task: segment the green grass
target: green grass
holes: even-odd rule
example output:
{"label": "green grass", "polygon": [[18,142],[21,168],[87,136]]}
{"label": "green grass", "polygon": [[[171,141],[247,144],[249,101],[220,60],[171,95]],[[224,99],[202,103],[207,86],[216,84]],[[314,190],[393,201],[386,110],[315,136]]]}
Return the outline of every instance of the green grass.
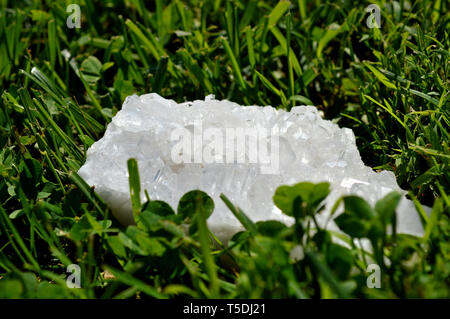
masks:
{"label": "green grass", "polygon": [[[449,10],[447,1],[377,2],[381,9],[381,29],[367,28],[365,7],[373,2],[342,1],[337,4],[320,1],[183,1],[108,0],[104,1],[0,1],[0,298],[142,298],[146,297],[305,298],[355,297],[360,298],[450,297],[449,144]],[[177,208],[158,201],[140,202],[133,198],[133,209],[138,225],[124,228],[113,219],[106,205],[76,173],[85,160],[87,148],[100,137],[127,95],[155,92],[179,102],[204,98],[208,93],[246,105],[269,105],[288,110],[296,104],[315,104],[327,119],[354,130],[363,161],[376,170],[391,170],[421,211],[425,234],[421,238],[386,232],[393,219],[397,196],[391,194],[373,208],[352,197],[342,199],[347,215],[336,220],[344,233],[336,234],[315,225],[314,215],[321,212],[317,201],[328,195],[325,185],[302,184],[284,189],[292,206],[285,207],[275,193],[274,203],[297,220],[291,228],[276,222],[254,223],[223,195],[222,199],[247,230],[237,234],[226,248],[210,236],[205,221],[214,205],[206,194],[197,191],[185,195]],[[383,275],[380,290],[366,287],[367,265],[372,261],[379,264]],[[66,5],[80,2],[82,16],[80,29],[67,29]],[[74,262],[82,268],[81,289],[68,289],[66,267]],[[138,167],[130,160],[130,190],[139,190]],[[361,237],[372,241],[373,253],[366,252],[354,244]],[[288,257],[292,248],[300,245],[303,258],[294,261]],[[350,249],[331,241],[334,236],[350,244]],[[433,207],[430,217],[421,210],[421,203]],[[189,223],[189,233],[184,232],[181,223]]]}

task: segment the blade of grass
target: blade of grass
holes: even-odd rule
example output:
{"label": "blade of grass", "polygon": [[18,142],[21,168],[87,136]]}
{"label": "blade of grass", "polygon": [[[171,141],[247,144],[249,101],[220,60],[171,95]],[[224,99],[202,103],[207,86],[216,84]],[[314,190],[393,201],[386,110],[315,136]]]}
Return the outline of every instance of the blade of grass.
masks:
{"label": "blade of grass", "polygon": [[233,204],[224,194],[221,194],[220,197],[233,214],[239,221],[243,226],[243,227],[249,231],[254,235],[257,233],[257,228],[253,221],[238,207]]}
{"label": "blade of grass", "polygon": [[281,0],[270,13],[268,18],[268,22],[269,28],[275,26],[276,24],[283,15],[289,8],[291,4],[290,1],[287,1]]}
{"label": "blade of grass", "polygon": [[167,297],[163,294],[159,292],[155,288],[150,286],[144,282],[134,277],[129,273],[121,271],[110,266],[105,266],[105,269],[114,275],[117,280],[123,283],[136,288],[146,294],[152,297],[160,299],[166,299]]}
{"label": "blade of grass", "polygon": [[231,48],[229,44],[225,38],[222,38],[222,43],[228,56],[230,59],[232,67],[238,83],[241,87],[241,88],[245,90],[246,89],[246,85],[242,76],[242,74],[240,68]]}
{"label": "blade of grass", "polygon": [[139,216],[141,206],[140,195],[141,191],[140,180],[137,161],[133,158],[130,158],[127,162],[128,171],[129,177],[129,182],[130,196],[132,207],[134,219],[137,224]]}
{"label": "blade of grass", "polygon": [[202,252],[203,260],[209,278],[210,284],[210,288],[211,298],[215,298],[219,297],[219,285],[218,281],[216,265],[213,258],[210,247],[210,243],[208,235],[209,231],[207,227],[206,219],[207,219],[205,210],[203,206],[203,200],[199,197],[196,201],[196,214],[199,218],[197,220],[201,252]]}

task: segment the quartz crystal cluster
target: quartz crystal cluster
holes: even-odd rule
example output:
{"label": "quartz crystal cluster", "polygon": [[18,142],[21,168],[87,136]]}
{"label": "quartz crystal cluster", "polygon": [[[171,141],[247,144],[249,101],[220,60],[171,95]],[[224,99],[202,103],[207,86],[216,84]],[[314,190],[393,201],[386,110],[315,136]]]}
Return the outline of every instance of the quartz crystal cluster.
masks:
{"label": "quartz crystal cluster", "polygon": [[[357,194],[372,204],[392,190],[402,191],[397,184],[393,173],[388,171],[376,172],[364,165],[357,148],[352,130],[340,127],[330,121],[322,119],[317,109],[312,106],[296,106],[289,112],[268,107],[244,106],[225,100],[216,100],[212,95],[200,100],[178,104],[155,93],[129,96],[125,101],[122,108],[112,120],[103,137],[89,148],[86,162],[78,172],[109,205],[115,217],[124,225],[133,223],[128,181],[127,160],[134,157],[138,163],[142,189],[148,191],[150,198],[166,201],[175,209],[181,196],[190,190],[199,189],[210,195],[215,202],[215,210],[208,220],[209,227],[219,238],[226,240],[243,228],[219,197],[222,192],[235,204],[239,206],[253,221],[277,220],[290,225],[292,218],[284,215],[273,205],[273,194],[279,185],[291,185],[302,181],[319,182],[326,181],[330,183],[331,192],[326,201],[326,209],[318,215],[318,223],[325,223],[332,206],[341,195]],[[277,156],[277,170],[270,172],[265,171],[263,164],[249,161],[250,154],[248,149],[244,149],[243,161],[212,161],[198,156],[197,160],[187,161],[174,156],[174,150],[179,150],[180,140],[174,139],[174,132],[193,132],[199,123],[204,133],[211,127],[222,133],[229,129],[266,129],[276,135],[276,145],[268,145],[269,151]],[[418,215],[411,201],[403,197],[397,210],[397,232],[420,235],[423,231]],[[208,147],[211,137],[203,137],[203,144],[192,142],[191,159]],[[217,149],[212,152],[216,159],[230,154],[235,155],[233,145],[219,142],[224,145],[224,154],[218,154]],[[327,227],[338,229],[332,222]],[[264,140],[269,144],[273,135]],[[141,193],[143,202],[146,197]]]}

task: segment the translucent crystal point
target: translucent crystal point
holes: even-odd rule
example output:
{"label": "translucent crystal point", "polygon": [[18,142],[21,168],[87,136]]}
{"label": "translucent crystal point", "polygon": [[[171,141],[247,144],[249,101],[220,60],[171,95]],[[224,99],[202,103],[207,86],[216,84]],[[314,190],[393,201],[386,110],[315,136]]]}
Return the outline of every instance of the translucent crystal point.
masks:
{"label": "translucent crystal point", "polygon": [[[326,201],[326,209],[317,217],[320,223],[325,223],[332,205],[341,196],[347,194],[358,194],[372,204],[392,190],[402,191],[396,182],[394,174],[388,171],[376,172],[362,162],[352,130],[340,127],[330,121],[322,119],[314,106],[296,106],[289,112],[268,107],[244,106],[225,100],[215,100],[213,96],[208,96],[204,99],[179,104],[152,93],[139,96],[129,96],[125,101],[122,108],[112,120],[103,137],[89,148],[86,162],[78,172],[109,205],[115,217],[124,225],[133,224],[133,219],[129,194],[127,160],[134,157],[138,162],[142,189],[147,189],[151,199],[166,200],[175,210],[181,196],[190,190],[201,189],[210,195],[215,203],[215,210],[208,220],[209,228],[220,238],[225,240],[243,228],[219,197],[222,192],[254,221],[274,219],[288,224],[292,223],[291,218],[282,214],[273,204],[272,197],[277,187],[284,184],[294,184],[302,181],[319,182],[326,181],[331,184],[331,192]],[[262,163],[250,163],[251,154],[247,149],[241,152],[244,162],[235,159],[227,163],[226,155],[237,155],[236,145],[224,145],[222,157],[224,163],[207,161],[201,157],[190,163],[175,161],[173,151],[179,142],[173,139],[174,130],[195,131],[200,124],[204,134],[208,129],[215,128],[226,135],[226,129],[233,129],[276,129],[277,146],[272,146],[271,152],[276,152],[278,163],[277,169],[268,173]],[[411,201],[403,198],[398,208],[398,232],[420,235],[423,231],[418,215]],[[203,145],[192,143],[191,158],[203,152],[213,137],[203,134]],[[262,140],[261,145],[270,144],[272,140],[268,137]],[[329,228],[338,229],[331,221]],[[211,155],[220,157],[215,150]],[[142,202],[146,197],[142,193]]]}

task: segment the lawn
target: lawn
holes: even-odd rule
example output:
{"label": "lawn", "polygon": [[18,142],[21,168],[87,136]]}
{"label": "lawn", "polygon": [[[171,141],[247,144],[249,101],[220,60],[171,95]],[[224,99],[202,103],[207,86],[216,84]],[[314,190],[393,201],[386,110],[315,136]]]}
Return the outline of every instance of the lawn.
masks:
{"label": "lawn", "polygon": [[[448,1],[327,1],[211,0],[172,1],[116,0],[92,1],[0,0],[0,298],[391,298],[450,298],[450,170],[449,127],[450,19]],[[300,210],[283,211],[295,217],[295,224],[289,227],[272,221],[255,223],[224,196],[224,200],[246,229],[224,246],[208,231],[206,220],[212,209],[211,197],[197,190],[186,194],[174,208],[155,201],[143,203],[132,196],[134,214],[141,217],[136,226],[123,227],[115,220],[106,204],[76,173],[85,161],[87,148],[103,136],[105,129],[128,95],[151,92],[179,102],[201,99],[210,94],[245,105],[268,105],[287,110],[296,105],[315,105],[327,119],[353,130],[364,163],[376,170],[394,171],[398,183],[415,203],[425,230],[422,238],[387,231],[393,224],[398,196],[391,194],[370,208],[361,198],[343,198],[342,205],[355,224],[338,234],[314,225],[314,215],[320,213],[320,201],[329,194],[326,185],[299,184],[289,201],[302,203]],[[370,264],[376,264],[381,273],[379,288],[370,288]],[[139,189],[136,162],[129,160],[130,189]],[[366,9],[372,2],[380,8],[380,25],[374,25]],[[374,248],[368,252],[356,244],[366,237]],[[294,247],[303,253],[296,260],[289,256]],[[348,245],[337,244],[335,236]],[[428,215],[422,205],[432,208]],[[184,231],[183,224],[189,224],[189,232]]]}

